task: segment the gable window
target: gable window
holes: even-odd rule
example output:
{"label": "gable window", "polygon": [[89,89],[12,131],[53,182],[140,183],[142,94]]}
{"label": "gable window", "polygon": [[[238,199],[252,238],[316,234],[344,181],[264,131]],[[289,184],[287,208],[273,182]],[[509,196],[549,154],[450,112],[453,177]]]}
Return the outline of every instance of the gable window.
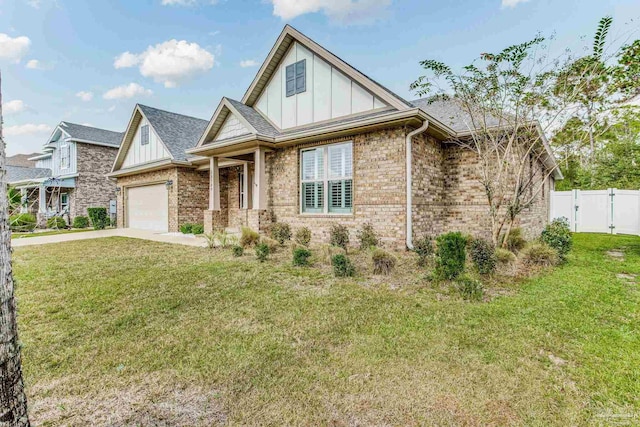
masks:
{"label": "gable window", "polygon": [[150,139],[149,136],[149,125],[143,125],[142,127],[141,125],[140,141],[141,145],[145,145],[149,144]]}
{"label": "gable window", "polygon": [[346,214],[352,212],[353,193],[352,164],[352,143],[349,142],[302,150],[301,155],[301,213],[325,213]]}
{"label": "gable window", "polygon": [[297,62],[286,67],[286,97],[292,96],[296,94],[306,92],[306,60],[302,60]]}
{"label": "gable window", "polygon": [[65,169],[69,168],[70,164],[70,147],[68,144],[64,144],[60,146],[60,167],[61,169]]}

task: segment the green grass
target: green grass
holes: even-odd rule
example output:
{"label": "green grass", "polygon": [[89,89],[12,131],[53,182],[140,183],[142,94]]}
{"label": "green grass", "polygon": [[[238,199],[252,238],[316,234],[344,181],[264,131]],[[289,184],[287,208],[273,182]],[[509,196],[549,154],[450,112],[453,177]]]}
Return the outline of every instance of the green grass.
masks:
{"label": "green grass", "polygon": [[26,238],[46,236],[62,234],[79,233],[79,232],[94,231],[91,227],[86,229],[68,229],[54,230],[39,232],[12,232],[12,238],[16,239],[19,238]]}
{"label": "green grass", "polygon": [[[422,278],[426,275],[408,262],[397,266],[409,280],[389,286],[386,278],[333,279],[329,267],[293,268],[289,251],[261,265],[252,254],[236,259],[226,252],[118,238],[110,238],[15,249],[14,270],[18,282],[19,320],[25,372],[32,414],[39,423],[81,425],[110,410],[128,423],[146,424],[137,416],[165,410],[170,402],[195,401],[192,396],[209,396],[199,404],[183,405],[195,419],[180,414],[182,425],[208,425],[214,422],[269,425],[434,425],[561,425],[610,424],[626,417],[640,417],[640,352],[639,285],[615,277],[617,273],[640,274],[640,238],[604,235],[575,235],[575,246],[567,264],[535,278],[510,285],[504,294],[482,303],[470,303]],[[605,255],[606,250],[620,248],[626,253],[623,262]]]}

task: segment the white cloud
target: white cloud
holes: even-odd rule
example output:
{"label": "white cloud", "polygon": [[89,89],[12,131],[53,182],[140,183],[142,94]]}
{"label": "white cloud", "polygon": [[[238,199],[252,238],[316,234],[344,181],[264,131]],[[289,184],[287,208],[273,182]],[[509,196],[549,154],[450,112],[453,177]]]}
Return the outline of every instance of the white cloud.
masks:
{"label": "white cloud", "polygon": [[513,8],[517,6],[518,4],[527,2],[530,0],[502,0],[502,8]]}
{"label": "white cloud", "polygon": [[136,83],[129,83],[131,84],[119,86],[111,89],[104,93],[103,98],[109,100],[121,99],[126,98],[132,98],[138,96],[145,96],[152,95],[153,92],[151,90],[147,89]]}
{"label": "white cloud", "polygon": [[116,110],[116,106],[114,105],[113,105],[109,107],[107,111],[110,112],[112,112]]}
{"label": "white cloud", "polygon": [[2,107],[3,113],[7,114],[7,115],[19,113],[25,111],[27,108],[26,104],[21,100],[13,100],[3,104]]}
{"label": "white cloud", "polygon": [[30,124],[17,125],[6,127],[4,130],[6,136],[13,136],[32,135],[36,134],[49,133],[52,129],[50,125],[44,124],[36,124],[28,123]]}
{"label": "white cloud", "polygon": [[36,9],[39,9],[41,4],[41,1],[39,0],[27,0],[27,4]]}
{"label": "white cloud", "polygon": [[242,60],[241,62],[240,60],[240,65],[242,68],[253,67],[258,66],[259,64],[257,61],[253,60]]}
{"label": "white cloud", "polygon": [[0,32],[0,59],[5,59],[16,62],[19,62],[29,49],[31,42],[29,38],[25,36],[21,36],[13,38],[6,34]]}
{"label": "white cloud", "polygon": [[269,0],[273,5],[273,14],[284,20],[289,20],[304,14],[322,12],[332,20],[345,24],[354,23],[362,23],[374,20],[391,4],[391,0]]}
{"label": "white cloud", "polygon": [[44,69],[44,68],[40,62],[41,61],[34,59],[30,59],[26,64],[26,68],[31,69]]}
{"label": "white cloud", "polygon": [[147,48],[143,53],[135,54],[126,51],[114,60],[114,68],[125,68],[138,66],[142,76],[152,78],[155,82],[163,83],[165,87],[170,88],[176,87],[179,83],[197,74],[213,68],[215,60],[214,55],[201,47],[196,43],[189,43],[184,40],[178,41],[174,39]]}
{"label": "white cloud", "polygon": [[80,98],[83,101],[87,102],[92,100],[94,95],[92,92],[88,91],[81,91],[77,93],[76,92],[76,97]]}

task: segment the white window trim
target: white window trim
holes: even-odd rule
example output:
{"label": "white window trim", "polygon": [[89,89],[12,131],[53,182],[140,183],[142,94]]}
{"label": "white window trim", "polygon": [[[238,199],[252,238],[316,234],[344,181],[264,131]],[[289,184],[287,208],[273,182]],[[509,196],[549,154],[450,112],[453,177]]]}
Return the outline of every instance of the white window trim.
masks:
{"label": "white window trim", "polygon": [[[306,216],[323,216],[327,215],[334,216],[351,216],[354,212],[353,196],[355,192],[353,184],[353,141],[346,141],[337,143],[301,149],[299,155],[299,163],[300,183],[298,187],[299,193],[299,214]],[[329,212],[329,181],[336,181],[330,177],[329,164],[329,147],[342,145],[351,145],[352,155],[351,175],[340,177],[339,181],[348,180],[352,180],[352,189],[351,212]],[[305,151],[314,151],[319,149],[323,149],[323,179],[305,180],[304,176],[302,156]],[[322,212],[304,212],[304,206],[303,202],[304,196],[302,189],[304,183],[316,183],[323,182],[323,208]]]}
{"label": "white window trim", "polygon": [[[64,211],[65,209],[65,205],[67,210],[69,207],[69,198],[68,193],[65,192],[60,194],[60,207],[61,211]],[[63,201],[63,197],[66,196],[67,200],[67,202],[65,203]]]}
{"label": "white window trim", "polygon": [[[149,145],[151,141],[150,134],[150,128],[149,124],[142,124],[140,128],[140,146],[144,146]],[[146,126],[147,136],[147,142],[144,142],[143,139],[143,130]]]}
{"label": "white window trim", "polygon": [[[69,169],[70,167],[70,148],[69,144],[65,142],[65,143],[61,144],[60,147],[60,169]],[[63,165],[63,159],[65,158],[63,155],[64,151],[67,154],[66,159],[67,160],[66,165]]]}

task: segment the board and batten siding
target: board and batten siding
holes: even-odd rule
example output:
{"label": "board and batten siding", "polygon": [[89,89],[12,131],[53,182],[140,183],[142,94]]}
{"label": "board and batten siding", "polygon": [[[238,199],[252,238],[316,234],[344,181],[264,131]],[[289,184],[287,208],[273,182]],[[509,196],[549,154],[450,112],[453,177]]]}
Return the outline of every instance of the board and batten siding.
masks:
{"label": "board and batten siding", "polygon": [[[51,157],[39,160],[36,163],[36,167],[41,168],[47,168],[52,170],[52,176],[55,177],[77,174],[77,154],[76,143],[72,142],[58,140],[49,144],[55,146],[53,151]],[[61,147],[68,144],[69,148],[69,168],[61,168]]]}
{"label": "board and batten siding", "polygon": [[[279,128],[284,129],[341,117],[385,107],[385,103],[298,42],[294,42],[260,96],[255,107],[272,121]],[[287,97],[286,92],[286,67],[302,60],[306,60],[306,91]]]}
{"label": "board and batten siding", "polygon": [[221,140],[250,133],[248,129],[242,124],[234,114],[229,113],[215,139],[216,140]]}
{"label": "board and batten siding", "polygon": [[35,168],[43,168],[52,169],[53,162],[51,156],[46,158],[38,160],[37,160]]}
{"label": "board and batten siding", "polygon": [[142,125],[149,125],[149,123],[144,117],[140,122],[137,128],[122,165],[122,168],[132,167],[133,166],[154,161],[171,158],[170,154],[160,139],[159,139],[152,126],[149,126],[149,143],[144,145],[141,144],[141,139],[140,135]]}

